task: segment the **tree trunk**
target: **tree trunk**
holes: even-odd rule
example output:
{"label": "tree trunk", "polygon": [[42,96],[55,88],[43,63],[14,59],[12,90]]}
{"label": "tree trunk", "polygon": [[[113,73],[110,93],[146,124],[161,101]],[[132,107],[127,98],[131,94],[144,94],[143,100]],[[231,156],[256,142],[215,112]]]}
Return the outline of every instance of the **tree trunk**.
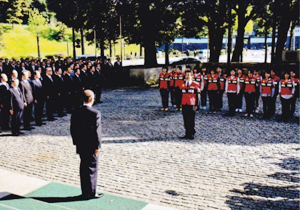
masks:
{"label": "tree trunk", "polygon": [[275,60],[275,44],[276,40],[274,39],[276,39],[275,34],[276,36],[276,24],[277,26],[276,18],[273,19],[272,30],[272,39],[271,54],[271,63],[273,64]]}
{"label": "tree trunk", "polygon": [[141,43],[140,46],[140,59],[143,55],[143,48]]}
{"label": "tree trunk", "polygon": [[290,35],[289,42],[288,50],[292,50],[292,46],[293,38],[294,34],[295,22],[293,21],[290,31]]}
{"label": "tree trunk", "polygon": [[109,44],[110,59],[112,56],[112,44],[110,39]]}
{"label": "tree trunk", "polygon": [[244,36],[246,23],[247,23],[244,18],[239,18],[238,23],[238,30],[237,34],[235,48],[232,57],[232,62],[239,62],[242,55],[244,44]]}
{"label": "tree trunk", "polygon": [[105,50],[104,47],[104,41],[101,37],[100,42],[100,54],[102,59],[104,59],[105,56],[104,51]]}
{"label": "tree trunk", "polygon": [[169,65],[169,45],[168,40],[165,44],[165,65]]}
{"label": "tree trunk", "polygon": [[209,27],[209,41],[210,57],[209,62],[219,62],[219,59],[221,51],[223,41],[223,37],[226,29],[218,28]]}
{"label": "tree trunk", "polygon": [[38,58],[41,58],[40,51],[40,45],[39,41],[39,37],[37,34],[37,44],[38,54]]}
{"label": "tree trunk", "polygon": [[85,53],[84,42],[84,33],[82,28],[80,29],[81,41],[81,45],[82,55],[86,54]]}
{"label": "tree trunk", "polygon": [[264,63],[267,63],[267,59],[268,49],[267,39],[268,33],[267,28],[265,28],[265,34],[263,35],[265,35],[264,39],[265,53],[265,58]]}
{"label": "tree trunk", "polygon": [[73,55],[74,61],[76,58],[76,51],[75,36],[75,30],[73,26],[72,28],[72,35],[73,49]]}
{"label": "tree trunk", "polygon": [[229,6],[228,4],[229,8],[228,11],[229,16],[228,29],[228,35],[227,52],[227,75],[230,75],[230,66],[231,66],[230,62],[232,47],[232,16],[231,1],[229,1]]}
{"label": "tree trunk", "polygon": [[291,20],[289,15],[285,15],[281,20],[279,24],[278,31],[277,45],[276,48],[275,59],[276,63],[280,64],[282,61],[282,52],[285,48],[285,46],[287,38],[287,34],[290,27],[290,22]]}

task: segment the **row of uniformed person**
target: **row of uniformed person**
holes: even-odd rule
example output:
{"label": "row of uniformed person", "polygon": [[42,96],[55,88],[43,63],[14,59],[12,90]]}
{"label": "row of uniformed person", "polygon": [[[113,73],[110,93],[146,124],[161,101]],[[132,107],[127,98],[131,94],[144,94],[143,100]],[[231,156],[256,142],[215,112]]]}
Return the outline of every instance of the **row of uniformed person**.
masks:
{"label": "row of uniformed person", "polygon": [[95,103],[101,103],[101,95],[103,82],[103,78],[100,65],[92,66],[89,70],[86,65],[82,65],[80,70],[79,68],[74,69],[74,65],[70,65],[64,73],[63,73],[61,68],[56,69],[54,73],[51,67],[46,68],[45,76],[41,77],[41,71],[35,71],[32,80],[31,78],[30,71],[26,70],[22,71],[22,79],[20,82],[17,76],[8,81],[8,76],[4,73],[1,74],[0,92],[0,129],[7,130],[11,129],[14,136],[21,134],[20,129],[21,120],[23,120],[24,128],[26,130],[31,130],[30,122],[34,117],[36,126],[41,126],[44,107],[46,105],[46,111],[47,121],[55,121],[54,114],[56,111],[59,117],[66,116],[65,111],[70,114],[74,108],[79,107],[82,103],[82,95],[84,90],[89,89],[94,91],[96,96]]}
{"label": "row of uniformed person", "polygon": [[[276,99],[279,93],[282,104],[282,117],[284,121],[292,117],[295,111],[295,104],[299,94],[299,79],[295,78],[295,73],[292,71],[285,74],[286,78],[282,80],[276,75],[274,70],[268,71],[265,72],[264,77],[260,76],[257,71],[248,70],[247,76],[243,75],[241,69],[231,71],[229,76],[222,74],[222,70],[218,67],[216,71],[213,68],[208,75],[206,72],[206,68],[204,66],[199,74],[196,68],[193,71],[192,80],[197,82],[201,93],[201,97],[198,108],[206,110],[207,94],[209,98],[209,112],[214,112],[219,111],[223,105],[222,97],[225,92],[228,97],[229,115],[232,116],[237,112],[242,112],[243,98],[244,96],[246,103],[246,112],[245,116],[249,117],[253,117],[254,112],[257,112],[259,104],[258,103],[260,97],[262,98],[263,104],[263,118],[269,118],[275,115],[275,109]],[[160,85],[160,89],[163,105],[162,110],[168,111],[169,91],[170,93],[172,106],[176,107],[177,110],[180,110],[182,101],[182,92],[180,90],[186,79],[184,74],[181,70],[181,66],[176,67],[172,66],[171,72],[168,72],[167,67],[163,67],[163,72],[159,75]],[[190,72],[190,66],[187,66],[186,70]]]}

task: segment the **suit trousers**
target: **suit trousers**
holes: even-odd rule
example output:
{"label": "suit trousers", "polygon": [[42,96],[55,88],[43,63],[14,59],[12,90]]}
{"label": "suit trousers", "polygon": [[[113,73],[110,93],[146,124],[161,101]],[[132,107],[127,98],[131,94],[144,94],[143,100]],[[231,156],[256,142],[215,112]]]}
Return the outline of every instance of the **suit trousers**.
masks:
{"label": "suit trousers", "polygon": [[161,95],[163,108],[168,108],[168,101],[169,91],[166,89],[160,89],[160,93]]}
{"label": "suit trousers", "polygon": [[175,87],[175,103],[178,109],[179,108],[180,108],[182,97],[182,92],[180,88],[179,87]]}
{"label": "suit trousers", "polygon": [[243,93],[239,93],[236,98],[236,108],[238,109],[242,109],[243,101]]}
{"label": "suit trousers", "polygon": [[270,105],[270,116],[274,116],[276,111],[276,104],[277,94],[275,94],[272,98],[271,96]]}
{"label": "suit trousers", "polygon": [[34,104],[34,111],[35,121],[36,125],[42,125],[42,120],[44,105],[44,101],[38,101],[38,102]]}
{"label": "suit trousers", "polygon": [[195,134],[196,133],[195,128],[195,116],[196,112],[195,110],[195,106],[187,105],[183,105],[182,107],[182,111],[183,115],[184,125],[186,132],[185,131],[186,136],[190,136]]}
{"label": "suit trousers", "polygon": [[272,98],[270,96],[268,97],[262,97],[263,103],[263,107],[264,117],[270,117],[271,115],[271,108],[270,110],[271,106],[271,102]]}
{"label": "suit trousers", "polygon": [[54,119],[53,115],[55,107],[55,103],[53,99],[54,98],[48,98],[50,99],[46,99],[46,110],[47,120],[52,120]]}
{"label": "suit trousers", "polygon": [[203,91],[201,91],[201,105],[202,107],[206,107],[207,103],[207,90],[203,89]]}
{"label": "suit trousers", "polygon": [[175,104],[175,88],[174,87],[170,87],[170,91],[171,103],[173,107]]}
{"label": "suit trousers", "polygon": [[291,100],[291,116],[293,116],[295,112],[296,103],[297,99],[297,97],[298,96],[294,95]]}
{"label": "suit trousers", "polygon": [[223,98],[224,90],[220,90],[218,94],[217,92],[217,109],[222,109],[223,107]]}
{"label": "suit trousers", "polygon": [[245,93],[246,107],[246,113],[249,114],[253,114],[254,109],[255,105],[256,93],[254,92],[247,92]]}
{"label": "suit trousers", "polygon": [[290,99],[285,99],[281,97],[282,109],[282,119],[285,120],[289,119],[291,116],[291,106],[292,98]]}
{"label": "suit trousers", "polygon": [[235,114],[236,104],[237,98],[237,94],[235,93],[227,93],[228,100],[229,114],[233,116]]}
{"label": "suit trousers", "polygon": [[256,88],[255,98],[255,102],[254,109],[258,109],[259,105],[260,92],[259,89]]}
{"label": "suit trousers", "polygon": [[216,111],[217,107],[218,97],[217,99],[218,95],[216,90],[210,90],[209,92],[208,90],[209,100],[209,110],[212,111]]}
{"label": "suit trousers", "polygon": [[20,130],[21,119],[22,119],[23,114],[23,110],[14,110],[14,112],[12,116],[11,126],[12,134],[19,134]]}
{"label": "suit trousers", "polygon": [[99,155],[97,158],[93,153],[87,152],[83,152],[79,154],[80,156],[81,161],[80,166],[80,177],[81,185],[82,195],[89,196],[93,196],[96,194],[97,182],[98,162]]}
{"label": "suit trousers", "polygon": [[1,109],[0,114],[2,119],[1,120],[1,125],[0,125],[2,128],[3,129],[7,129],[5,130],[9,129],[10,117],[9,109],[7,105],[3,105],[5,106]]}
{"label": "suit trousers", "polygon": [[33,104],[28,104],[26,105],[28,106],[24,107],[23,118],[24,127],[25,129],[29,129],[30,127],[30,123],[32,116],[32,112]]}

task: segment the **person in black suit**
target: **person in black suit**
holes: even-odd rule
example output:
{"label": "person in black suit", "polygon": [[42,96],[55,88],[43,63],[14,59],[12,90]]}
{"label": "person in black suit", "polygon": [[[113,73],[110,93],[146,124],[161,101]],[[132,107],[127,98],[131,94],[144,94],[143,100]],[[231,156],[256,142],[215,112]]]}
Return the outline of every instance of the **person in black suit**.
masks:
{"label": "person in black suit", "polygon": [[89,89],[91,89],[90,85],[89,76],[87,70],[87,66],[85,65],[83,65],[81,71],[80,76],[83,88],[86,90]]}
{"label": "person in black suit", "polygon": [[96,68],[95,74],[96,80],[96,82],[98,87],[95,93],[96,97],[96,102],[99,103],[103,103],[103,101],[101,101],[102,90],[103,88],[104,80],[103,73],[102,75],[100,64],[98,64]]}
{"label": "person in black suit", "polygon": [[64,102],[66,94],[65,93],[65,86],[64,79],[62,75],[62,70],[63,69],[59,68],[55,70],[56,74],[56,75],[53,76],[53,79],[56,92],[55,95],[56,93],[55,99],[56,109],[59,117],[61,117],[65,116],[64,111]]}
{"label": "person in black suit", "polygon": [[25,98],[20,89],[18,86],[19,86],[19,80],[17,79],[11,81],[10,96],[10,102],[9,107],[10,113],[12,116],[11,126],[12,134],[13,136],[17,136],[24,133],[21,133],[20,131],[20,125],[23,113],[24,107],[24,106],[26,102]]}
{"label": "person in black suit", "polygon": [[0,134],[2,129],[4,130],[8,130],[9,128],[9,122],[10,118],[9,111],[9,104],[10,100],[9,95],[9,86],[7,83],[8,79],[6,74],[4,73],[1,74],[0,91]]}
{"label": "person in black suit", "polygon": [[84,90],[84,105],[74,111],[71,117],[71,124],[70,129],[73,143],[76,147],[76,151],[79,155],[81,160],[80,167],[80,175],[82,195],[83,199],[88,199],[100,197],[103,195],[101,194],[96,194],[98,165],[99,151],[101,147],[101,137],[102,133],[101,126],[101,113],[97,110],[92,107],[95,97],[93,91],[89,90]]}
{"label": "person in black suit", "polygon": [[80,75],[81,73],[82,72],[78,69],[74,71],[76,72],[75,73],[73,77],[74,87],[74,99],[73,97],[74,103],[74,108],[79,107],[82,105],[82,96],[84,88],[83,87]]}
{"label": "person in black suit", "polygon": [[43,78],[42,85],[44,89],[46,106],[46,110],[47,120],[49,121],[53,121],[55,120],[53,116],[55,105],[55,89],[54,82],[52,76],[52,72],[53,72],[51,67],[47,67],[46,72],[46,76]]}
{"label": "person in black suit", "polygon": [[33,94],[31,85],[29,82],[29,72],[27,71],[23,71],[22,74],[22,80],[20,83],[20,88],[22,93],[25,98],[25,100],[23,116],[24,129],[27,130],[31,130],[30,123],[32,115],[33,101]]}
{"label": "person in black suit", "polygon": [[72,113],[73,108],[73,104],[74,98],[73,100],[74,94],[74,86],[73,77],[71,75],[72,71],[71,67],[68,67],[65,73],[64,78],[65,85],[66,91],[66,97],[65,104],[67,112],[68,113]]}
{"label": "person in black suit", "polygon": [[32,84],[34,103],[34,110],[35,122],[37,126],[41,126],[42,124],[42,119],[44,104],[44,93],[42,84],[41,79],[40,81],[41,76],[39,71],[35,71],[34,75],[34,79],[32,80]]}

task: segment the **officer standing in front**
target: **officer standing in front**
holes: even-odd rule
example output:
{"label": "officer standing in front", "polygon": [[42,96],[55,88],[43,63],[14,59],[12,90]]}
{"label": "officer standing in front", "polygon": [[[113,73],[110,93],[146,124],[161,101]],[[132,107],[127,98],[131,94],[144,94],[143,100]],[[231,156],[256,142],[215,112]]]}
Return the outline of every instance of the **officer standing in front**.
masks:
{"label": "officer standing in front", "polygon": [[185,130],[186,130],[185,134],[184,139],[194,139],[194,136],[196,132],[195,129],[195,114],[197,109],[199,105],[200,90],[199,85],[198,83],[192,80],[192,72],[190,71],[186,71],[185,74],[185,83],[181,85],[183,86],[181,87],[182,95],[182,101],[181,101],[183,117]]}
{"label": "officer standing in front", "polygon": [[98,198],[103,196],[103,194],[97,194],[96,190],[97,186],[97,182],[98,164],[99,154],[101,146],[101,138],[102,134],[101,125],[101,113],[97,110],[91,107],[94,104],[95,96],[92,90],[85,90],[84,93],[83,106],[77,109],[75,109],[71,117],[71,125],[70,130],[74,145],[76,145],[76,151],[79,155],[81,160],[80,167],[80,175],[82,195],[81,194],[82,199],[87,199]]}

